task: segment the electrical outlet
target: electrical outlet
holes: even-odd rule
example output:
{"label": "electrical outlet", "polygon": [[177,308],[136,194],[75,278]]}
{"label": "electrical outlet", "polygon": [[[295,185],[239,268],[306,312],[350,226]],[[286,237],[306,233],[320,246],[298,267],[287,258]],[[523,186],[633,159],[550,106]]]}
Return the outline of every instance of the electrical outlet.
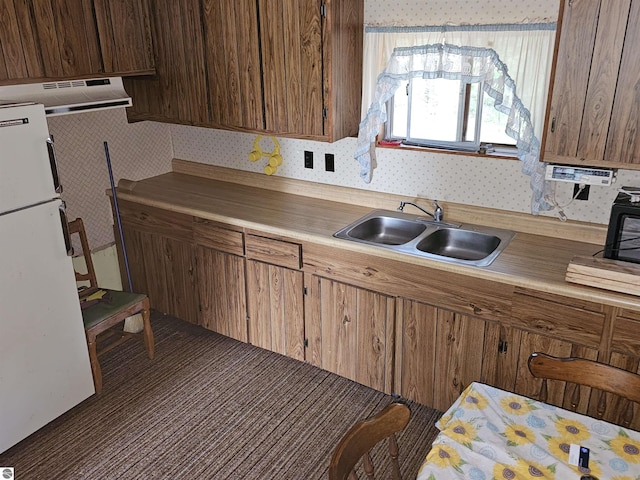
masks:
{"label": "electrical outlet", "polygon": [[304,151],[304,167],[306,168],[313,169],[313,152],[309,151]]}
{"label": "electrical outlet", "polygon": [[335,172],[334,155],[334,154],[325,153],[325,170],[328,172]]}
{"label": "electrical outlet", "polygon": [[585,185],[584,189],[578,194],[579,188],[579,184],[574,184],[574,188],[573,195],[574,196],[576,200],[588,200],[589,196],[590,185]]}

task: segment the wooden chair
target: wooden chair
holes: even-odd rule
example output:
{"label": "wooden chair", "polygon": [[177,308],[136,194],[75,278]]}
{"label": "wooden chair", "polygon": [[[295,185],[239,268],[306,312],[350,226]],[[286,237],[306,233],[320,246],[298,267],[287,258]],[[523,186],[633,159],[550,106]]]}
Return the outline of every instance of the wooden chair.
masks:
{"label": "wooden chair", "polygon": [[388,452],[391,459],[393,480],[401,480],[398,458],[399,453],[395,433],[404,429],[410,419],[410,409],[406,404],[399,402],[393,402],[373,417],[367,420],[361,421],[352,426],[339,442],[333,453],[329,468],[329,480],[358,480],[357,474],[353,471],[362,457],[364,471],[369,479],[374,479],[374,468],[370,453],[371,449],[380,442],[388,438]]}
{"label": "wooden chair", "polygon": [[[150,321],[150,306],[147,295],[99,288],[82,219],[78,218],[69,223],[69,231],[71,235],[78,233],[81,242],[83,253],[87,268],[87,273],[76,272],[76,281],[88,281],[90,286],[87,290],[81,292],[81,296],[88,304],[83,304],[82,313],[96,393],[100,394],[102,390],[102,373],[98,358],[102,354],[117,346],[135,334],[120,332],[120,337],[98,352],[97,337],[132,315],[140,313],[143,319],[143,339],[149,359],[154,358],[154,339]],[[85,300],[95,293],[100,294],[105,291],[104,299],[97,301]]]}
{"label": "wooden chair", "polygon": [[[580,397],[579,386],[581,385],[594,388],[598,390],[616,395],[626,400],[626,407],[619,411],[619,423],[627,428],[633,419],[634,403],[640,403],[640,375],[608,365],[590,360],[578,358],[559,358],[540,353],[533,353],[528,360],[529,369],[533,376],[543,379],[540,392],[539,399],[545,403],[547,396],[547,380],[558,380],[577,384],[571,399],[571,407],[576,410]],[[600,395],[596,410],[597,417],[602,418],[606,409],[606,400],[605,395]]]}

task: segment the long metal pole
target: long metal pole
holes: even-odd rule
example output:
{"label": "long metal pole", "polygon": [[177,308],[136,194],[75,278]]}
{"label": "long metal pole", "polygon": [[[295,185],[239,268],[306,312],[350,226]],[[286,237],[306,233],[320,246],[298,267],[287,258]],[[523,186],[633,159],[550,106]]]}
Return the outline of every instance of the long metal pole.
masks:
{"label": "long metal pole", "polygon": [[117,195],[114,180],[108,145],[107,141],[104,141],[104,147],[110,182],[111,189],[113,197],[114,207],[122,251],[129,289],[130,292],[133,292],[133,288],[129,266],[128,258],[124,240]]}

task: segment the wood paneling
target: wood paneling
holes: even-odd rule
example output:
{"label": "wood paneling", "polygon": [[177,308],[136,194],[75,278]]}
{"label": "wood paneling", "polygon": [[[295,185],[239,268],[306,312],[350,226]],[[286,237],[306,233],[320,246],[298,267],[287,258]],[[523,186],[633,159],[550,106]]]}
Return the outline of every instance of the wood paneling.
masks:
{"label": "wood paneling", "polygon": [[616,352],[635,356],[640,358],[640,338],[637,333],[640,332],[640,313],[626,310],[622,310],[615,320],[611,344],[612,350]]}
{"label": "wood paneling", "polygon": [[640,77],[636,64],[637,54],[640,47],[640,34],[634,26],[640,21],[640,0],[622,0],[615,2],[607,2],[600,0],[563,0],[561,10],[561,27],[558,31],[556,55],[548,104],[548,112],[543,142],[544,160],[548,162],[575,164],[580,165],[639,169],[640,165],[640,137],[637,127],[640,117],[640,95],[637,87]]}
{"label": "wood paneling", "polygon": [[284,0],[259,0],[259,20],[261,36],[261,51],[263,78],[265,126],[266,130],[281,133],[296,133],[312,136],[322,136],[324,132],[323,125],[322,40],[320,10],[318,3],[312,0],[304,0],[300,2],[292,2]]}
{"label": "wood paneling", "polygon": [[[195,260],[191,226],[192,216],[173,213],[152,207],[143,206],[120,200],[119,207],[134,291],[146,293],[150,299],[151,307],[163,313],[169,313],[192,323],[198,323],[198,301],[196,281]],[[127,286],[126,271],[121,268],[122,284]]]}
{"label": "wood paneling", "polygon": [[381,391],[391,394],[393,369],[395,310],[395,300],[391,297],[349,285],[318,277],[312,277],[311,281],[318,284],[312,287],[313,296],[309,300],[316,302],[317,314],[306,319],[307,323],[318,322],[309,326],[308,332],[315,336],[310,341],[314,350],[311,361],[320,367]]}
{"label": "wood paneling", "polygon": [[[640,121],[640,71],[638,67],[638,57],[640,50],[640,32],[637,26],[640,24],[640,0],[633,0],[625,25],[626,29],[620,24],[620,32],[625,31],[624,44],[613,109],[607,142],[605,161],[626,164],[640,164],[640,132],[638,128]],[[607,10],[620,3],[625,7],[628,1],[607,2]]]}
{"label": "wood paneling", "polygon": [[331,141],[350,136],[357,136],[361,113],[362,74],[361,76],[363,58],[361,46],[363,42],[364,2],[360,1],[344,0],[340,1],[332,0],[324,4],[329,6],[323,26],[323,46],[325,86],[324,94],[328,117],[326,121],[325,133]]}
{"label": "wood paneling", "polygon": [[440,308],[437,313],[436,340],[435,377],[433,387],[435,408],[444,411],[453,403],[471,382],[481,380],[485,338],[485,322],[480,319],[458,314]]}
{"label": "wood paneling", "polygon": [[481,382],[509,391],[514,391],[516,380],[518,363],[519,349],[522,331],[518,329],[509,327],[495,322],[486,322],[484,338],[484,350],[482,366]]}
{"label": "wood paneling", "polygon": [[206,43],[205,56],[207,68],[207,84],[209,91],[211,107],[210,123],[214,126],[236,127],[260,130],[264,129],[263,106],[261,79],[260,52],[257,17],[257,5],[255,0],[203,0],[203,23]]}
{"label": "wood paneling", "polygon": [[[27,53],[24,49],[18,22],[18,16],[16,10],[16,6],[14,0],[2,0],[0,3],[0,51],[2,55],[0,59],[0,80],[25,78],[29,76],[27,61],[26,62]],[[34,56],[33,51],[29,57]]]}
{"label": "wood paneling", "polygon": [[433,405],[434,400],[433,387],[435,380],[436,342],[436,322],[437,308],[433,306],[408,300],[398,299],[399,303],[396,332],[396,366],[394,391],[405,397],[426,405]]}
{"label": "wood paneling", "polygon": [[249,234],[246,237],[246,254],[248,259],[253,259],[293,269],[300,269],[302,264],[301,244],[300,244]]}
{"label": "wood paneling", "polygon": [[[611,394],[601,392],[594,389],[589,407],[589,415],[596,416],[600,395],[605,395],[606,399],[606,407],[605,412],[602,418],[607,421],[616,423],[620,414],[626,407],[622,399]],[[616,367],[636,373],[640,373],[640,358],[636,356],[631,356],[613,353],[608,363]],[[640,405],[635,404],[630,428],[640,431]]]}
{"label": "wood paneling", "polygon": [[605,321],[602,305],[593,303],[575,300],[568,301],[562,297],[521,289],[517,289],[514,296],[512,314],[510,324],[518,328],[541,334],[567,339],[574,343],[599,348]]}
{"label": "wood paneling", "polygon": [[105,72],[130,73],[151,73],[154,68],[151,33],[147,0],[93,0],[103,62]]}
{"label": "wood paneling", "polygon": [[218,251],[198,245],[196,249],[196,254],[198,261],[198,285],[200,304],[201,325],[208,329],[244,342],[248,342],[247,323],[247,314],[245,284],[245,262],[244,258]]}
{"label": "wood paneling", "polygon": [[235,255],[240,256],[244,256],[244,236],[241,231],[229,229],[219,225],[217,223],[198,218],[196,218],[193,226],[194,236],[194,240],[197,244]]}
{"label": "wood paneling", "polygon": [[247,263],[247,292],[249,327],[249,342],[266,349],[300,360],[305,360],[305,346],[303,284],[303,273],[273,265],[250,260]]}
{"label": "wood paneling", "polygon": [[490,319],[511,318],[511,302],[513,286],[469,277],[465,278],[448,272],[431,270],[426,267],[329,247],[312,244],[304,244],[304,267],[309,271],[365,288],[369,288],[389,295],[406,297],[454,310],[458,312]]}
{"label": "wood paneling", "polygon": [[134,203],[123,200],[119,200],[118,204],[122,222],[139,230],[172,238],[189,242],[193,241],[193,228],[192,230],[193,216],[181,214],[162,209]]}
{"label": "wood paneling", "polygon": [[153,77],[131,77],[124,79],[125,87],[134,100],[134,106],[126,110],[131,120],[142,120],[155,119],[163,121],[200,125],[208,123],[209,115],[204,56],[204,38],[199,3],[188,0],[149,0],[155,64],[157,75]]}

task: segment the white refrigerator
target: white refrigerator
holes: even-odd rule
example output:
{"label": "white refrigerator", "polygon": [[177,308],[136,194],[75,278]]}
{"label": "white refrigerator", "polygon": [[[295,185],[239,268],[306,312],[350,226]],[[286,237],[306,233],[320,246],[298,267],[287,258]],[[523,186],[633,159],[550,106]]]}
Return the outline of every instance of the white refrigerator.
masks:
{"label": "white refrigerator", "polygon": [[72,263],[66,216],[62,202],[53,146],[50,141],[43,104],[4,104],[0,103],[0,452],[4,451],[93,394],[94,388]]}

